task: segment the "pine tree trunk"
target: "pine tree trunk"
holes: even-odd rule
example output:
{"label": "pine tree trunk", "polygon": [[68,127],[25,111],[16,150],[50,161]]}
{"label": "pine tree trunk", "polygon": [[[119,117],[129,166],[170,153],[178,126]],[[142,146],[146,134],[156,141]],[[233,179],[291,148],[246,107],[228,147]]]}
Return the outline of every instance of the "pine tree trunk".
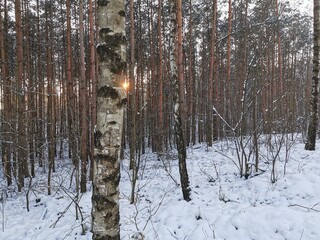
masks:
{"label": "pine tree trunk", "polygon": [[159,66],[159,115],[158,128],[157,128],[159,135],[159,151],[163,152],[163,137],[164,133],[163,128],[163,59],[162,40],[162,0],[158,0],[158,38],[159,58],[158,62]]}
{"label": "pine tree trunk", "polygon": [[119,159],[120,155],[123,123],[123,112],[125,101],[125,91],[120,87],[126,73],[125,50],[125,32],[124,23],[125,19],[124,0],[115,0],[111,2],[107,1],[97,1],[98,7],[98,21],[100,42],[97,47],[97,52],[99,59],[99,63],[100,71],[98,77],[97,100],[97,123],[95,131],[95,155],[94,168],[93,191],[92,201],[93,207],[92,213],[93,239],[98,240],[106,239],[113,240],[120,240],[119,211],[119,196],[120,164]]}
{"label": "pine tree trunk", "polygon": [[17,94],[18,108],[18,142],[18,190],[20,193],[24,185],[24,178],[27,174],[28,169],[27,169],[27,152],[26,129],[26,120],[25,113],[26,115],[25,102],[25,93],[23,75],[23,35],[22,30],[21,9],[21,5],[20,0],[15,0],[15,16],[16,24],[15,22],[16,30],[16,38],[17,44],[16,51],[17,63],[16,76],[17,88],[18,96]]}
{"label": "pine tree trunk", "polygon": [[37,155],[38,159],[39,167],[43,167],[44,143],[45,142],[44,135],[45,137],[44,130],[43,108],[44,102],[44,81],[42,75],[42,71],[41,44],[42,37],[40,36],[41,31],[40,26],[40,2],[41,1],[37,0],[37,63],[38,67],[37,71],[38,88],[37,90],[38,94],[37,115]]}
{"label": "pine tree trunk", "polygon": [[55,147],[55,141],[54,136],[55,128],[55,124],[54,117],[55,119],[54,108],[54,76],[53,72],[54,67],[52,54],[53,46],[51,39],[52,39],[52,19],[51,15],[52,11],[52,5],[49,3],[47,4],[45,13],[46,17],[46,37],[47,51],[46,55],[47,70],[46,68],[47,74],[47,130],[48,152],[48,195],[52,194],[51,193],[51,175],[54,169]]}
{"label": "pine tree trunk", "polygon": [[28,140],[29,146],[28,153],[30,165],[30,173],[33,178],[35,175],[34,154],[35,152],[34,143],[34,135],[33,137],[34,129],[34,121],[36,117],[36,116],[33,115],[37,112],[35,111],[34,110],[34,79],[31,72],[32,71],[31,67],[32,63],[30,45],[31,47],[30,32],[30,21],[28,12],[29,10],[29,3],[30,2],[26,1],[23,2],[25,15],[25,41],[26,63],[25,61],[26,69],[26,79],[28,79],[28,83],[27,81],[29,91],[27,93],[27,103],[26,103],[28,111],[26,115],[27,119],[26,123],[28,126]]}
{"label": "pine tree trunk", "polygon": [[7,7],[7,3],[5,0],[4,5],[4,17],[3,22],[0,15],[0,30],[1,56],[2,61],[1,62],[1,74],[3,81],[3,99],[4,97],[3,105],[4,109],[3,110],[3,147],[2,152],[3,160],[5,168],[5,173],[7,181],[7,185],[9,186],[12,184],[11,163],[11,149],[10,144],[12,137],[10,133],[11,131],[11,108],[12,110],[11,103],[11,87],[10,89],[11,82],[9,77],[8,64],[8,54],[6,46],[7,46],[7,38],[4,34],[8,32],[8,22]]}
{"label": "pine tree trunk", "polygon": [[310,109],[309,126],[308,125],[307,141],[305,145],[305,150],[315,150],[316,141],[317,125],[318,119],[317,115],[318,109],[317,110],[318,100],[318,88],[319,76],[318,78],[319,70],[319,60],[320,38],[320,15],[319,17],[320,9],[320,0],[314,0],[314,32],[313,63],[313,71],[311,95]]}
{"label": "pine tree trunk", "polygon": [[213,0],[213,4],[212,11],[213,9],[212,26],[211,39],[210,60],[209,73],[208,102],[207,114],[206,131],[206,139],[208,146],[212,147],[213,141],[213,112],[214,98],[215,74],[216,54],[215,49],[216,35],[217,13],[217,0]]}
{"label": "pine tree trunk", "polygon": [[74,125],[75,115],[74,92],[74,86],[72,70],[72,59],[71,36],[71,5],[70,0],[66,0],[66,17],[67,27],[66,31],[67,31],[66,35],[67,55],[66,69],[67,71],[67,109],[68,125],[68,129],[69,151],[69,155],[72,159],[73,164],[76,165],[76,157],[77,159],[75,148],[75,136],[74,138],[75,132]]}
{"label": "pine tree trunk", "polygon": [[136,148],[137,145],[136,140],[137,139],[136,134],[137,125],[136,122],[136,89],[134,69],[135,65],[135,45],[134,30],[135,32],[134,25],[134,1],[130,0],[130,59],[129,70],[130,86],[129,93],[130,91],[129,98],[129,102],[130,120],[129,118],[130,126],[129,130],[130,140],[130,167],[132,170],[132,185],[131,198],[130,203],[133,204],[135,200],[135,188],[138,176],[139,165],[137,162],[137,158],[135,154],[137,149]]}
{"label": "pine tree trunk", "polygon": [[231,114],[230,110],[231,104],[231,79],[231,43],[232,23],[232,5],[231,0],[228,0],[228,29],[227,48],[227,63],[226,72],[227,70],[226,76],[225,98],[226,101],[224,105],[225,107],[225,112],[226,120],[230,122],[231,118]]}

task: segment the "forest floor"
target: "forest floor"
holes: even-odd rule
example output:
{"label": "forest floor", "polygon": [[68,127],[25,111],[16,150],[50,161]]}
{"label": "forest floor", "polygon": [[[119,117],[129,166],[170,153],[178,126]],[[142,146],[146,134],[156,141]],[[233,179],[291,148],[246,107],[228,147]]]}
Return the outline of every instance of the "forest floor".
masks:
{"label": "forest floor", "polygon": [[[188,156],[187,161],[192,200],[188,202],[183,200],[179,185],[178,163],[175,152],[168,153],[161,156],[151,153],[140,156],[141,164],[135,204],[130,204],[131,184],[127,158],[122,163],[120,189],[121,239],[133,239],[134,234],[140,232],[144,234],[146,240],[214,240],[320,240],[320,161],[320,142],[317,142],[317,151],[305,151],[303,142],[293,135],[294,141],[280,142],[280,138],[261,144],[259,173],[251,173],[248,179],[240,178],[236,150],[233,142],[220,142],[208,148],[204,145],[197,145],[187,150]],[[72,174],[71,165],[66,160],[57,162],[57,170],[54,174],[54,190],[52,196],[46,196],[46,174],[41,175],[32,181],[29,193],[30,211],[26,208],[26,192],[18,194],[15,189],[7,189],[0,192],[0,240],[34,240],[91,239],[90,227],[91,215],[91,191],[80,196],[78,207],[79,216],[77,221],[74,199],[74,183],[69,181]],[[276,159],[274,184],[271,180],[272,160]],[[277,149],[282,146],[277,157]],[[80,234],[84,229],[85,235]]]}

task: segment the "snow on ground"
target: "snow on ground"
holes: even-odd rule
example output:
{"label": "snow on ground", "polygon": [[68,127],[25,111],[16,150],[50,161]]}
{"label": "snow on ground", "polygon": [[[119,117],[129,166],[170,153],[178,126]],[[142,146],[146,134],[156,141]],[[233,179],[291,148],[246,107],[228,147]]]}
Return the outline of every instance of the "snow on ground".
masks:
{"label": "snow on ground", "polygon": [[[120,188],[121,194],[120,206],[121,210],[121,239],[132,239],[133,233],[142,232],[145,236],[145,240],[157,239],[162,240],[209,240],[213,239],[224,240],[320,240],[320,164],[319,160],[320,150],[320,142],[318,142],[318,150],[312,152],[304,150],[304,144],[297,140],[289,151],[282,151],[276,165],[276,182],[271,184],[270,177],[271,164],[267,152],[261,152],[261,158],[265,161],[260,166],[261,170],[258,175],[249,177],[248,179],[240,178],[238,170],[232,160],[237,161],[232,143],[218,143],[211,148],[202,145],[198,145],[188,149],[188,168],[193,201],[185,202],[182,198],[180,187],[175,184],[179,182],[178,165],[174,152],[159,157],[152,153],[148,153],[141,157],[142,167],[138,183],[137,202],[131,205],[129,200],[131,189],[127,160],[122,163],[122,176]],[[30,211],[27,213],[25,194],[17,194],[12,191],[7,198],[0,201],[0,239],[11,240],[33,240],[91,239],[92,235],[89,230],[85,235],[81,235],[82,228],[80,220],[76,220],[75,206],[72,202],[72,196],[67,190],[69,183],[68,177],[61,177],[71,175],[65,164],[60,164],[60,169],[55,178],[56,190],[52,196],[45,196],[45,189],[41,183],[45,182],[45,178],[34,180],[33,190],[30,194]],[[83,216],[83,226],[86,230],[90,229],[91,192],[82,195],[79,205]],[[285,153],[290,153],[289,162],[285,164]]]}

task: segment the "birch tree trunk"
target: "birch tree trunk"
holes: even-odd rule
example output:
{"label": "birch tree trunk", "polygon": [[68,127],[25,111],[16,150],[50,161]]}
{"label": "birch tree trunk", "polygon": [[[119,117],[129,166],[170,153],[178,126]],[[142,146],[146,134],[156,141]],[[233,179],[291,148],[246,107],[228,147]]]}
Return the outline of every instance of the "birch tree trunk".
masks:
{"label": "birch tree trunk", "polygon": [[89,11],[88,15],[89,21],[89,37],[90,59],[90,69],[91,91],[91,97],[90,101],[91,107],[91,123],[90,136],[91,140],[90,151],[90,172],[89,179],[93,181],[93,175],[94,143],[94,133],[93,135],[95,124],[96,126],[96,74],[95,67],[96,63],[95,58],[96,58],[95,54],[95,50],[94,35],[95,37],[94,28],[94,20],[93,5],[92,0],[88,0],[89,7]]}
{"label": "birch tree trunk", "polygon": [[170,0],[170,8],[171,16],[170,27],[171,31],[170,38],[170,58],[171,78],[171,82],[173,89],[174,119],[174,123],[176,144],[178,152],[179,163],[179,167],[181,186],[184,200],[190,201],[190,191],[188,175],[186,163],[186,148],[184,139],[181,119],[180,90],[180,86],[178,77],[177,58],[175,54],[175,40],[177,32],[177,1],[181,0]]}
{"label": "birch tree trunk", "polygon": [[80,142],[81,168],[80,185],[80,189],[81,193],[87,192],[86,191],[87,168],[88,156],[87,146],[88,140],[88,124],[86,116],[87,114],[87,88],[86,90],[87,85],[85,73],[85,62],[84,35],[83,12],[83,1],[79,0],[79,22],[80,52],[80,95],[79,99],[80,113],[79,121],[80,119]]}
{"label": "birch tree trunk", "polygon": [[318,94],[318,88],[319,76],[318,78],[319,70],[319,58],[320,36],[320,15],[319,17],[320,11],[320,0],[314,0],[314,42],[313,53],[314,51],[313,60],[313,71],[312,84],[311,95],[310,110],[309,127],[308,125],[307,141],[305,147],[306,150],[315,150],[315,146],[317,127],[317,116]]}
{"label": "birch tree trunk", "polygon": [[97,95],[97,123],[95,131],[95,152],[93,190],[92,202],[93,206],[92,212],[93,234],[93,240],[99,240],[105,239],[112,240],[120,240],[119,212],[119,197],[120,165],[119,161],[121,146],[121,140],[123,124],[123,107],[126,101],[125,96],[125,91],[120,87],[124,79],[124,75],[126,70],[125,53],[125,29],[124,25],[125,21],[124,0],[105,1],[97,0],[98,8],[99,43],[97,47],[97,52],[99,60],[99,67]]}

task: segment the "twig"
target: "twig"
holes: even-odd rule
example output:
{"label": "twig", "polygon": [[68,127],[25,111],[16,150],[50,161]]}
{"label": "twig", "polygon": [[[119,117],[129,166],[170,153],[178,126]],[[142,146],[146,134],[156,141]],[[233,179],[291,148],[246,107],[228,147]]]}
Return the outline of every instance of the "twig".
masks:
{"label": "twig", "polygon": [[301,236],[300,235],[300,240],[302,240],[303,235],[304,231],[304,229],[302,229]]}
{"label": "twig", "polygon": [[179,239],[173,234],[175,233],[172,233],[167,227],[167,231],[171,234],[170,235],[176,239]]}
{"label": "twig", "polygon": [[48,210],[46,207],[41,217],[41,220],[44,220],[48,211]]}
{"label": "twig", "polygon": [[320,212],[320,210],[316,209],[313,208],[319,204],[320,203],[317,203],[311,207],[307,207],[302,205],[296,204],[291,204],[287,207],[299,207],[304,209],[311,210],[316,212]]}
{"label": "twig", "polygon": [[176,187],[179,187],[179,184],[174,178],[170,172],[164,161],[165,160],[160,157],[160,159],[163,165],[164,169],[169,176],[173,181],[175,183]]}
{"label": "twig", "polygon": [[49,226],[49,228],[55,228],[57,223],[59,222],[59,221],[64,215],[66,213],[72,204],[73,202],[72,200],[67,207],[65,209],[54,223]]}
{"label": "twig", "polygon": [[209,182],[215,182],[216,181],[214,177],[208,173],[202,168],[200,168],[200,171],[207,177]]}
{"label": "twig", "polygon": [[150,215],[149,215],[144,227],[143,226],[143,231],[145,230],[149,222],[153,216],[157,213],[159,209],[162,205],[165,198],[167,194],[167,193],[166,191],[163,195],[163,196],[158,204],[158,205],[151,209],[152,210],[148,212],[150,212]]}

